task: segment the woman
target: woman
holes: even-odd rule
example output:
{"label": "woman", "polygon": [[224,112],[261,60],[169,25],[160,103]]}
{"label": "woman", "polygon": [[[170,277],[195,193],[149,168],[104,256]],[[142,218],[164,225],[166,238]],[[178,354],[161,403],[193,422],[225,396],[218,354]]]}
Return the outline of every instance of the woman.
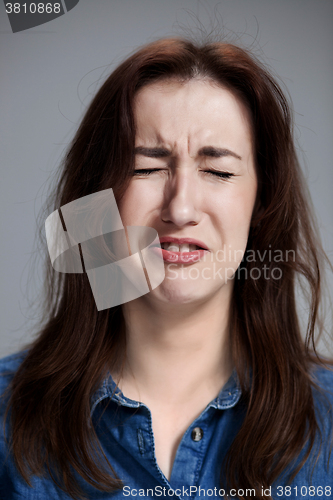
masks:
{"label": "woman", "polygon": [[[86,274],[51,274],[48,281],[49,317],[36,341],[24,352],[2,361],[4,397],[8,443],[1,448],[4,461],[1,482],[5,498],[113,498],[149,496],[267,498],[318,496],[330,497],[333,485],[332,463],[328,461],[331,435],[332,374],[312,351],[320,296],[320,252],[292,139],[290,112],[285,97],[267,71],[245,51],[232,45],[220,43],[197,46],[187,40],[169,39],[152,43],[132,55],[112,73],[93,100],[70,147],[56,193],[55,209],[83,197],[112,187],[124,226],[149,226],[159,233],[166,275],[160,286],[136,299],[110,309],[97,311]],[[295,287],[297,275],[308,281],[310,296],[308,333],[304,342],[296,311]]]}

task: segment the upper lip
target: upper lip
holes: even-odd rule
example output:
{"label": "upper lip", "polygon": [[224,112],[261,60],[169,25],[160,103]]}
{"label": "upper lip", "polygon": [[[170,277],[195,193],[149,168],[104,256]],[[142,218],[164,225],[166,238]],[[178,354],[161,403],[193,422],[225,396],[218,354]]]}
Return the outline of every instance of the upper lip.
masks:
{"label": "upper lip", "polygon": [[184,237],[185,238],[179,238],[172,236],[164,236],[159,238],[160,239],[160,243],[170,242],[174,242],[178,245],[187,243],[188,244],[196,245],[206,250],[209,250],[206,244],[201,241],[197,239]]}

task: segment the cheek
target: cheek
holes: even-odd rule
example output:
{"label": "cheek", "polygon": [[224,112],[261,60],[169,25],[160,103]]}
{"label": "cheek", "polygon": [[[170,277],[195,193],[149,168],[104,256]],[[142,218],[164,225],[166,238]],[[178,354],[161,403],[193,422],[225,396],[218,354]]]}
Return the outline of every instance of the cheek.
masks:
{"label": "cheek", "polygon": [[253,208],[254,207],[256,192],[254,185],[251,190],[245,186],[243,188],[228,192],[221,195],[216,199],[211,199],[211,205],[214,209],[217,224],[222,234],[223,239],[231,239],[236,242],[237,240],[243,242],[247,238],[251,221]]}
{"label": "cheek", "polygon": [[124,225],[134,225],[133,220],[135,213],[135,208],[138,202],[137,197],[135,192],[130,185],[121,199],[118,203],[118,208]]}
{"label": "cheek", "polygon": [[147,225],[147,219],[152,212],[159,206],[160,199],[160,195],[158,190],[152,188],[149,184],[149,182],[132,181],[121,200],[118,203],[119,212],[124,225]]}

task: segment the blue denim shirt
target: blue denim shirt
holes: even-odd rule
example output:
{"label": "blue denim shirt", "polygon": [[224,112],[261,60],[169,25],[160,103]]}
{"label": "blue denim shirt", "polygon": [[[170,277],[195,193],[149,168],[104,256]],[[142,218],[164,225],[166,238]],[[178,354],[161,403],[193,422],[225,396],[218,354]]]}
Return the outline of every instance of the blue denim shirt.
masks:
{"label": "blue denim shirt", "polygon": [[[101,499],[152,498],[197,499],[205,497],[222,497],[225,492],[231,498],[237,498],[240,493],[250,498],[253,494],[248,485],[241,485],[243,492],[234,491],[224,492],[220,485],[220,469],[224,456],[242,424],[246,409],[240,400],[241,392],[234,372],[228,382],[213,401],[203,410],[201,414],[189,427],[183,436],[177,451],[170,479],[166,478],[157,464],[154,451],[154,442],[151,413],[148,407],[142,403],[128,399],[116,386],[110,375],[92,397],[91,408],[93,422],[104,451],[118,477],[123,481],[123,489],[111,494],[100,492],[81,480],[82,488],[89,499]],[[271,491],[261,491],[264,499],[270,492],[274,499],[286,499],[333,498],[333,459],[327,464],[329,449],[329,434],[332,430],[331,415],[320,394],[314,391],[315,406],[318,415],[322,421],[321,426],[323,445],[318,462],[314,465],[309,458],[291,484],[287,485],[285,481],[288,474],[288,470],[272,484]],[[71,498],[58,488],[50,478],[32,477],[32,488],[26,484],[18,472],[1,431],[0,450],[0,499],[5,500],[51,500]],[[23,358],[22,353],[10,356],[0,361],[0,393],[3,393]],[[317,369],[316,376],[321,387],[332,392],[333,384],[333,373],[323,369]],[[0,406],[2,422],[7,397]],[[328,394],[329,402],[333,403],[332,394]]]}

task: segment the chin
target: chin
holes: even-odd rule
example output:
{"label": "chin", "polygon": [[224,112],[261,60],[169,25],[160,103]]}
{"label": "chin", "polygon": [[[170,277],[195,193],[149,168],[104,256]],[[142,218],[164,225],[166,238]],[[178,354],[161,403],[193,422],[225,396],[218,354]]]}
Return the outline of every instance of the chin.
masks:
{"label": "chin", "polygon": [[197,291],[188,289],[189,290],[184,290],[184,287],[179,287],[175,286],[169,287],[162,284],[156,289],[156,293],[154,295],[156,299],[166,303],[175,304],[185,304],[195,302],[201,298],[199,293]]}
{"label": "chin", "polygon": [[156,300],[166,303],[178,305],[181,304],[186,304],[202,302],[208,299],[224,286],[220,283],[216,290],[215,287],[207,286],[207,282],[203,283],[198,280],[195,281],[191,280],[179,280],[173,281],[166,279],[155,289],[151,293]]}

